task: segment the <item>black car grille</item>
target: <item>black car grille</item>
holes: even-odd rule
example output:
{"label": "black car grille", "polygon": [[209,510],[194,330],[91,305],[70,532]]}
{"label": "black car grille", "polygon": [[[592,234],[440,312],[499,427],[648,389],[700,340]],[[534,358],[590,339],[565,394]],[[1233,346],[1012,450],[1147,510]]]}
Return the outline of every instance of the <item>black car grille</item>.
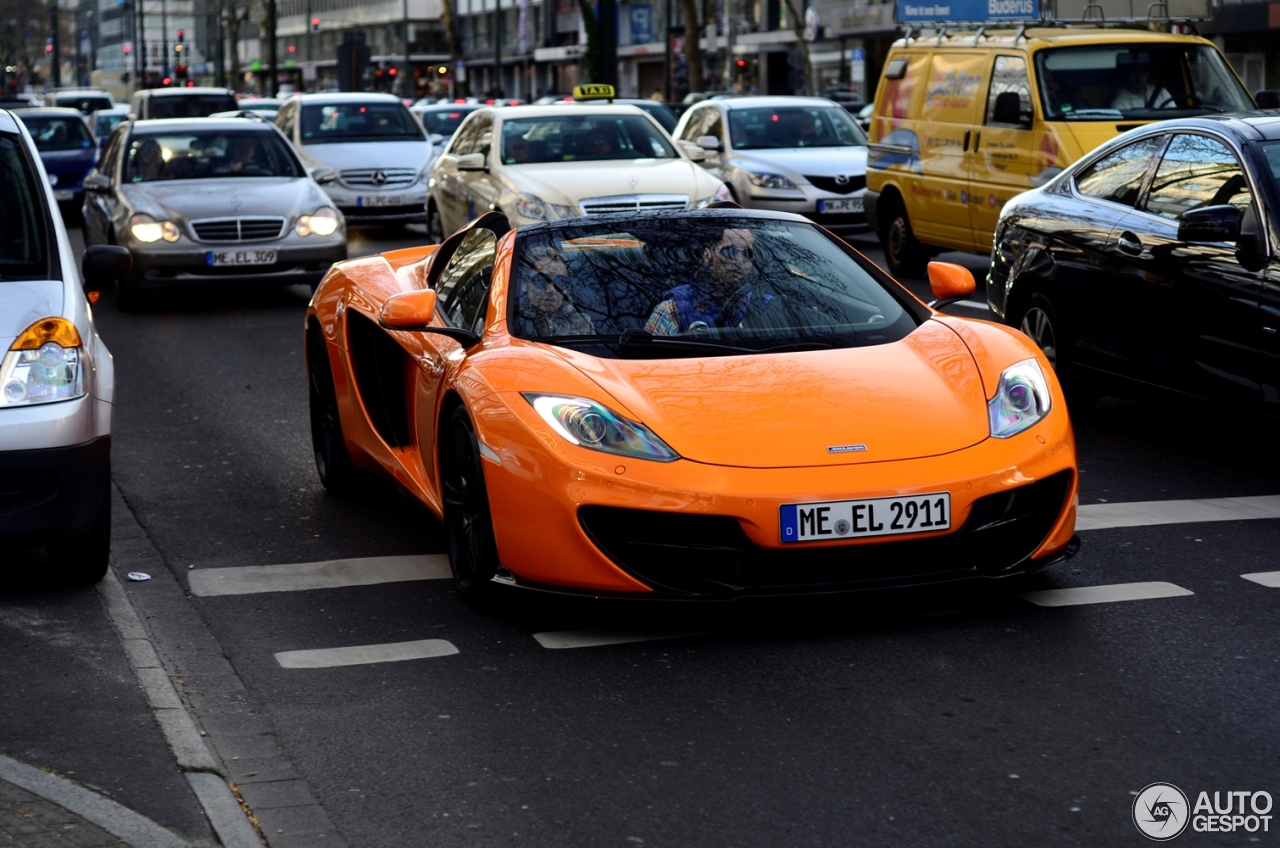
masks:
{"label": "black car grille", "polygon": [[286,220],[281,217],[268,217],[254,218],[245,217],[241,218],[206,219],[190,222],[197,238],[206,242],[233,242],[274,240],[281,236]]}
{"label": "black car grille", "polygon": [[840,194],[848,194],[866,188],[866,178],[864,173],[863,175],[851,175],[846,177],[847,181],[843,184],[838,183],[836,177],[829,177],[805,175],[806,179],[817,188],[828,192]]}
{"label": "black car grille", "polygon": [[1048,535],[1061,512],[1072,481],[1072,472],[1064,471],[1042,480],[976,501],[965,524],[956,532],[936,538],[820,548],[773,549],[756,546],[733,517],[662,512],[587,505],[579,509],[579,520],[587,535],[615,564],[659,592],[681,596],[726,597],[881,588],[1004,574],[1026,565],[1029,557]]}

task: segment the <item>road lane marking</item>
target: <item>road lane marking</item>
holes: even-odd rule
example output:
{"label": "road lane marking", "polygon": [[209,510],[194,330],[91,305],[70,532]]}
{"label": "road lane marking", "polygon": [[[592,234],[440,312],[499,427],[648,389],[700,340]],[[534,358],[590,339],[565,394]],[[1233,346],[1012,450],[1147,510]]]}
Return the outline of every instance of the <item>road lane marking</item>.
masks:
{"label": "road lane marking", "polygon": [[1269,572],[1260,572],[1240,575],[1245,579],[1269,588],[1280,588],[1280,571],[1273,571]]}
{"label": "road lane marking", "polygon": [[534,633],[533,637],[542,647],[550,649],[561,649],[591,647],[651,641],[665,640],[707,635],[707,631],[652,631],[586,630]]}
{"label": "road lane marking", "polygon": [[323,668],[391,662],[447,656],[459,653],[458,649],[446,640],[431,639],[406,642],[324,649],[289,651],[276,653],[275,658],[281,667],[294,669],[307,668]]}
{"label": "road lane marking", "polygon": [[1020,597],[1036,605],[1044,607],[1057,607],[1164,598],[1194,595],[1191,591],[1171,583],[1157,581],[1035,591],[1024,593]]}
{"label": "road lane marking", "polygon": [[1171,524],[1280,518],[1280,495],[1230,498],[1136,502],[1083,505],[1078,509],[1076,531]]}
{"label": "road lane marking", "polygon": [[198,596],[240,595],[270,592],[333,588],[407,581],[447,579],[451,577],[447,554],[407,555],[334,560],[320,562],[202,569],[189,572],[191,593]]}

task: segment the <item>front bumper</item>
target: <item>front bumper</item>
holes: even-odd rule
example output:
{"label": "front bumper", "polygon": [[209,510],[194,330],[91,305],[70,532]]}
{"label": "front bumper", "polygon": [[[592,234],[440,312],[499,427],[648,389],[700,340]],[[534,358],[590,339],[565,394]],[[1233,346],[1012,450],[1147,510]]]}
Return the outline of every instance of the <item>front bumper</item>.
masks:
{"label": "front bumper", "polygon": [[823,227],[839,235],[857,234],[869,230],[865,209],[849,212],[833,212],[819,211],[820,205],[827,201],[837,202],[851,200],[863,200],[864,193],[859,191],[848,194],[838,194],[824,191],[809,184],[799,185],[799,191],[804,197],[795,197],[796,191],[757,190],[746,195],[746,201],[743,205],[751,208],[794,213],[802,215]]}
{"label": "front bumper", "polygon": [[25,450],[0,451],[0,537],[7,545],[34,546],[47,544],[50,540],[81,532],[93,522],[107,493],[111,437],[104,436],[76,446]]}
{"label": "front bumper", "polygon": [[424,211],[427,198],[426,186],[420,182],[409,188],[383,191],[356,191],[342,186],[328,185],[324,187],[332,201],[343,214],[348,224],[412,222],[425,223]]}
{"label": "front bumper", "polygon": [[[616,457],[529,436],[541,423],[513,404],[514,417],[477,416],[478,436],[490,449],[484,467],[500,561],[520,586],[586,594],[722,599],[754,596],[838,592],[1001,578],[1035,571],[1073,554],[1077,481],[1073,435],[1066,414],[1059,413],[1011,439],[988,439],[968,449],[941,457],[808,468],[751,469],[708,465],[686,460],[663,464]],[[941,492],[951,493],[954,529],[933,533],[790,544],[780,541],[780,507],[786,504]]]}
{"label": "front bumper", "polygon": [[[316,285],[333,264],[347,259],[345,231],[340,239],[327,237],[317,245],[285,246],[269,243],[205,244],[166,245],[158,249],[153,245],[129,244],[133,258],[133,270],[129,278],[132,284],[143,290],[153,290],[224,284],[242,285],[247,282],[268,286],[299,284]],[[211,266],[208,260],[209,251],[276,250],[276,263],[265,265]]]}

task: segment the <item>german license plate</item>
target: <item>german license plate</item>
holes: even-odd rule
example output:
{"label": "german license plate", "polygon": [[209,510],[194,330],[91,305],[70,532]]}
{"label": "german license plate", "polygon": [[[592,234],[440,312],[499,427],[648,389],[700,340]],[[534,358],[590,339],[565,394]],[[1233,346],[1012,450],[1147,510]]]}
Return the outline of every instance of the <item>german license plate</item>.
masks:
{"label": "german license plate", "polygon": [[224,250],[220,251],[207,251],[206,259],[208,266],[238,266],[274,264],[277,260],[277,250]]}
{"label": "german license plate", "polygon": [[947,491],[906,497],[896,497],[781,505],[780,510],[780,538],[784,543],[932,532],[949,529],[951,525],[950,495]]}
{"label": "german license plate", "polygon": [[70,189],[54,189],[54,197],[56,201],[69,201],[74,199],[74,190]]}
{"label": "german license plate", "polygon": [[374,195],[370,196],[361,196],[357,197],[357,207],[381,207],[406,205],[406,201],[404,197],[399,195]]}
{"label": "german license plate", "polygon": [[823,213],[859,213],[864,211],[863,199],[859,197],[857,198],[831,199],[820,199],[818,202],[818,212]]}

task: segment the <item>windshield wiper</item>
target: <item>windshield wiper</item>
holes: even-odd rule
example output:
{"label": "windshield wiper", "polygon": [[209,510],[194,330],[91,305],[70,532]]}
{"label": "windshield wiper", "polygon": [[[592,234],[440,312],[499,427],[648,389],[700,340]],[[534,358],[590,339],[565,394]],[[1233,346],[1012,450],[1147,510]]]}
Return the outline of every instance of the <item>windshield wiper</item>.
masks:
{"label": "windshield wiper", "polygon": [[628,329],[617,339],[620,349],[625,350],[648,345],[660,347],[669,347],[687,350],[703,350],[720,354],[730,353],[754,354],[795,350],[815,350],[832,348],[830,344],[823,342],[810,342],[800,341],[762,348],[755,348],[709,340],[697,340],[666,336],[655,336],[643,329]]}

